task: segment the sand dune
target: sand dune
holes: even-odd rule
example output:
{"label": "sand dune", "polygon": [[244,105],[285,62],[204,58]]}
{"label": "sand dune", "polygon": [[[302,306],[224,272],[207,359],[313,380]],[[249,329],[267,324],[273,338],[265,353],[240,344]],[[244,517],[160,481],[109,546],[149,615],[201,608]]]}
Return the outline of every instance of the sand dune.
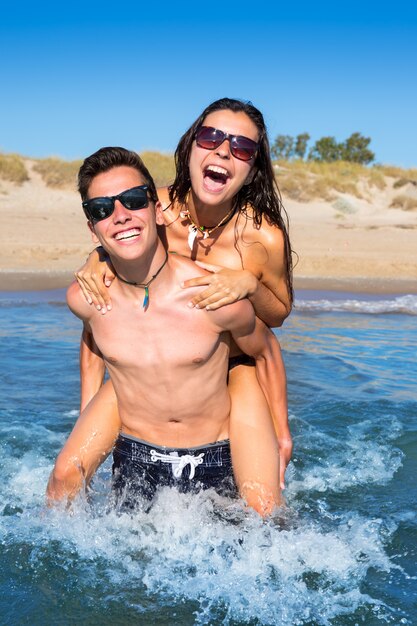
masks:
{"label": "sand dune", "polygon": [[[289,215],[291,240],[298,257],[295,272],[296,286],[317,288],[321,287],[417,293],[417,211],[389,207],[399,191],[393,187],[394,179],[386,178],[386,189],[367,188],[364,200],[342,193],[333,201],[298,202],[284,197],[284,204]],[[80,205],[79,195],[74,191],[51,189],[45,185],[40,175],[33,170],[33,163],[27,159],[26,164],[30,177],[28,181],[19,186],[6,181],[0,181],[0,212],[2,220],[0,270],[0,289],[21,289],[65,286],[70,281],[73,271],[80,266],[93,246]],[[417,188],[410,183],[401,192],[417,198]]]}

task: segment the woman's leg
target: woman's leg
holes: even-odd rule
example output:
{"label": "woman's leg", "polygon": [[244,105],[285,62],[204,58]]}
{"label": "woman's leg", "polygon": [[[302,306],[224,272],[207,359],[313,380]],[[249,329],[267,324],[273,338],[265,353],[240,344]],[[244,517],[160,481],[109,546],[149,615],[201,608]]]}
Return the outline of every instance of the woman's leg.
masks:
{"label": "woman's leg", "polygon": [[49,505],[54,501],[69,500],[73,499],[83,486],[87,486],[97,468],[106,458],[111,450],[118,435],[121,427],[116,398],[112,383],[108,381],[101,388],[81,414],[63,448],[57,458],[47,486],[47,498]]}
{"label": "woman's leg", "polygon": [[229,376],[229,390],[231,397],[230,439],[233,467],[236,481],[240,494],[250,506],[263,516],[270,514],[276,506],[282,505],[282,499],[279,481],[279,456],[278,443],[269,409],[264,395],[258,384],[255,367],[247,365],[238,365],[231,370]]}

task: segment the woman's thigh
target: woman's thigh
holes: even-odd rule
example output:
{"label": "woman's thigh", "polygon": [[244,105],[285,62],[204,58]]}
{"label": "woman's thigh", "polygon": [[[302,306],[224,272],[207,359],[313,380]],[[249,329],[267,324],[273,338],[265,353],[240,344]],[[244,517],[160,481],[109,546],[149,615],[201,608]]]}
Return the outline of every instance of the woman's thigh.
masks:
{"label": "woman's thigh", "polygon": [[80,415],[60,455],[76,458],[84,469],[86,476],[90,476],[110,452],[119,433],[121,425],[118,411],[117,400],[111,381],[105,383]]}
{"label": "woman's thigh", "polygon": [[234,472],[239,491],[248,504],[262,514],[269,514],[275,506],[281,504],[281,494],[279,484],[279,455],[278,444],[272,420],[265,397],[258,383],[255,367],[246,365],[238,365],[230,371],[229,382],[229,390],[231,398],[230,433],[230,440]]}

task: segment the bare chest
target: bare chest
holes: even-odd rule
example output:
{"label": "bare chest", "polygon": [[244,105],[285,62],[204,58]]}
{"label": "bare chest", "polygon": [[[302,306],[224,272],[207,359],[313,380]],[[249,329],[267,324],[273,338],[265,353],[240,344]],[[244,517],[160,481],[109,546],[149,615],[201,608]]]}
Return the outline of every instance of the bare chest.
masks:
{"label": "bare chest", "polygon": [[140,304],[133,306],[114,306],[111,315],[98,316],[91,325],[96,342],[108,365],[117,369],[126,369],[144,373],[148,379],[148,375],[162,377],[174,369],[189,370],[207,363],[219,346],[220,337],[206,321],[204,311],[187,307],[185,298],[181,304],[176,303],[169,306],[153,300],[151,295],[150,305],[144,312]]}
{"label": "bare chest", "polygon": [[173,221],[167,223],[166,234],[169,250],[195,260],[236,270],[247,269],[259,278],[262,272],[262,266],[267,260],[266,251],[257,239],[256,232],[251,223],[245,226],[242,217],[237,224],[233,221],[222,229],[205,238],[203,233],[194,231],[186,220],[181,220],[179,217]]}

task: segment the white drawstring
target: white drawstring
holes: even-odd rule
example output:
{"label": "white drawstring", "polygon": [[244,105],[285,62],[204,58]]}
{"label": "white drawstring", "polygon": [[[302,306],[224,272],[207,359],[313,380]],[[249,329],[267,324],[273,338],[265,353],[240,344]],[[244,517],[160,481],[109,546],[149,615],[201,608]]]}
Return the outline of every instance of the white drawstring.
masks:
{"label": "white drawstring", "polygon": [[150,452],[152,462],[160,461],[172,464],[172,470],[175,478],[180,478],[183,470],[187,465],[190,465],[190,471],[189,480],[193,479],[195,475],[195,468],[203,462],[204,453],[200,453],[197,457],[189,454],[180,456],[176,453],[170,455],[159,453],[152,449]]}

